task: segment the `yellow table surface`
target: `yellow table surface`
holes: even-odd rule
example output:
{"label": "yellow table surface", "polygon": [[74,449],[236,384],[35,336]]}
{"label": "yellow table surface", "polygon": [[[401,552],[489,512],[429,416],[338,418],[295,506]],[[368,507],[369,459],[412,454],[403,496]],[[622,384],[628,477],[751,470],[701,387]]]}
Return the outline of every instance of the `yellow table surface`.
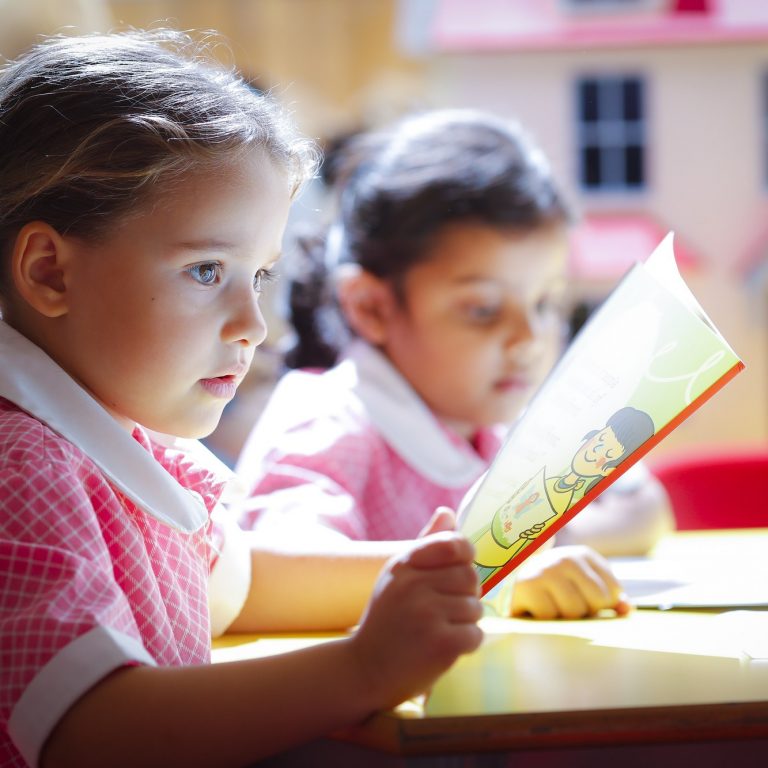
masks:
{"label": "yellow table surface", "polygon": [[[668,738],[673,731],[676,738],[768,737],[768,610],[664,611],[638,609],[622,619],[610,615],[579,621],[542,621],[486,617],[481,622],[487,636],[478,651],[463,657],[437,681],[429,695],[406,703],[338,736],[343,739],[403,754],[480,749],[484,750],[547,744],[585,744]],[[768,563],[768,529],[745,531],[676,534],[660,544],[655,553],[659,559],[707,561],[727,579],[730,570]],[[213,655],[214,662],[262,656],[325,641],[335,635],[261,637],[231,636],[216,640]]]}

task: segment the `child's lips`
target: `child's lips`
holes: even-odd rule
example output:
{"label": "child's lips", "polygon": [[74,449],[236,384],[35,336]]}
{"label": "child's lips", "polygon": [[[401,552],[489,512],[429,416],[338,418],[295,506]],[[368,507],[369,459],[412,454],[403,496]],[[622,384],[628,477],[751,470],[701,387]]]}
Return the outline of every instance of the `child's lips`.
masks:
{"label": "child's lips", "polygon": [[530,389],[531,381],[527,375],[519,374],[515,374],[515,375],[503,377],[495,382],[494,389],[500,392],[523,391]]}
{"label": "child's lips", "polygon": [[217,375],[204,379],[207,381],[219,381],[233,383],[238,386],[245,376],[248,370],[248,366],[242,365],[238,365],[225,370]]}
{"label": "child's lips", "polygon": [[225,399],[229,399],[233,398],[236,392],[239,381],[237,377],[231,374],[200,380],[202,387],[210,394],[217,398]]}
{"label": "child's lips", "polygon": [[245,375],[247,368],[239,365],[237,368],[219,375],[203,379],[200,382],[204,389],[216,397],[224,399],[230,399],[234,397],[238,387]]}

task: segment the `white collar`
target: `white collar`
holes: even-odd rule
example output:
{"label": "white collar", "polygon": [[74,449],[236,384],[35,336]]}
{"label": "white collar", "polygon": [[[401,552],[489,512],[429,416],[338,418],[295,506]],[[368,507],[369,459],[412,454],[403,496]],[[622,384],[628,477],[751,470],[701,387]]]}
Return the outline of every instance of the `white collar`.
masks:
{"label": "white collar", "polygon": [[185,532],[196,532],[207,522],[208,513],[201,501],[185,489],[92,397],[42,350],[0,319],[0,395],[34,416],[79,448],[92,460],[117,488],[143,509],[162,522]]}
{"label": "white collar", "polygon": [[349,347],[344,360],[327,376],[341,378],[362,403],[372,423],[385,439],[409,465],[433,482],[448,488],[460,488],[473,482],[487,467],[485,462],[467,446],[452,442],[445,428],[411,386],[383,354],[368,344],[356,340]]}

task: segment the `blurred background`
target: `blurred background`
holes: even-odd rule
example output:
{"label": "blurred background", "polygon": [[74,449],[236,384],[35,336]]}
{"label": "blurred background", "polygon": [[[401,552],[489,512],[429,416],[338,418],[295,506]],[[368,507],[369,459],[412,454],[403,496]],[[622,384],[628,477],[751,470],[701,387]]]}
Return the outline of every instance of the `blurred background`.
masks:
{"label": "blurred background", "polygon": [[[217,54],[261,88],[270,89],[291,108],[303,131],[326,147],[353,131],[374,127],[414,109],[449,106],[482,107],[521,121],[544,149],[581,218],[573,236],[570,266],[576,311],[587,314],[635,260],[644,260],[669,229],[674,230],[680,271],[706,311],[747,365],[745,371],[655,449],[652,456],[678,453],[692,446],[768,446],[768,3],[751,0],[0,0],[0,55],[11,59],[43,34],[97,31],[158,25],[219,31],[229,42]],[[296,204],[291,226],[305,218],[324,219],[323,199],[310,189]],[[269,342],[274,345],[283,331],[277,306],[268,306],[273,324]],[[235,451],[240,434],[220,435],[223,455]],[[265,356],[264,382],[275,371]],[[249,418],[257,418],[258,397],[250,406]]]}

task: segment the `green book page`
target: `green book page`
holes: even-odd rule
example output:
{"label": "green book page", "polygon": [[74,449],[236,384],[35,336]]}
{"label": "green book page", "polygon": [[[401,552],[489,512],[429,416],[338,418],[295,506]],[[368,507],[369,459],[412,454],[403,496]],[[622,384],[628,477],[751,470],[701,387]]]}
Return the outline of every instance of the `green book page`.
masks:
{"label": "green book page", "polygon": [[577,336],[513,428],[488,472],[461,507],[460,528],[476,546],[476,563],[485,592],[622,473],[683,418],[692,413],[711,391],[744,365],[707,318],[676,270],[670,234],[644,265],[637,265],[629,272]]}

